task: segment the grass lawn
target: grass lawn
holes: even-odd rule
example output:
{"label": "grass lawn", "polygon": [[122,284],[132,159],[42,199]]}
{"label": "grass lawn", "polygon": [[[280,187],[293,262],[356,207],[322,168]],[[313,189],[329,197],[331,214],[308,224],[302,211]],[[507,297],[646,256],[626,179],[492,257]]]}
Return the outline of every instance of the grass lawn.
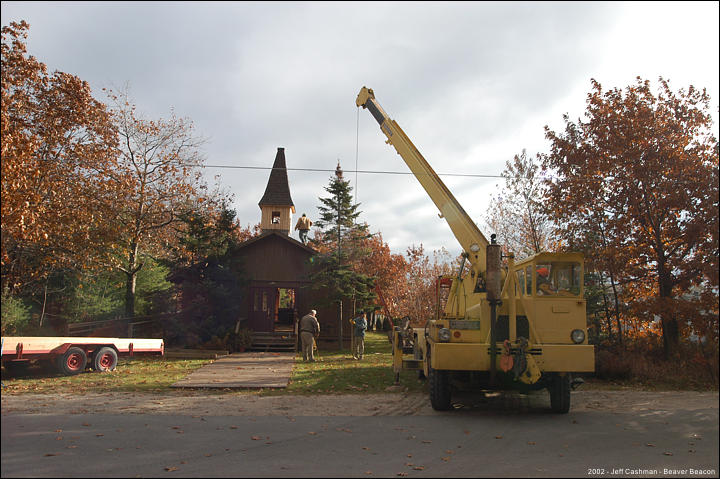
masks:
{"label": "grass lawn", "polygon": [[[281,393],[300,394],[334,393],[343,394],[358,392],[363,393],[384,393],[388,387],[394,385],[391,348],[386,333],[368,332],[365,339],[365,352],[362,360],[354,360],[348,347],[343,351],[326,351],[320,350],[314,363],[303,362],[301,352],[297,356],[289,386]],[[417,371],[402,371],[400,377],[401,391],[419,392],[425,390],[425,381],[417,380]]]}
{"label": "grass lawn", "polygon": [[111,372],[102,373],[88,372],[72,376],[61,375],[48,367],[30,367],[27,373],[17,377],[13,377],[3,374],[2,382],[2,394],[33,393],[73,393],[96,392],[161,392],[170,390],[170,385],[183,378],[196,369],[211,361],[209,360],[168,360],[160,358],[145,358],[140,357],[133,359],[120,359],[117,368]]}
{"label": "grass lawn", "polygon": [[[2,394],[45,393],[123,392],[167,392],[172,390],[171,385],[212,360],[187,360],[137,357],[131,360],[121,358],[115,371],[100,374],[92,372],[71,376],[64,376],[47,368],[31,367],[26,374],[16,377],[3,374]],[[365,356],[361,361],[354,360],[347,347],[343,352],[320,350],[315,363],[302,362],[302,354],[298,355],[288,387],[283,389],[267,389],[253,390],[258,394],[268,395],[334,393],[383,393],[394,381],[390,344],[385,333],[369,332],[366,336]],[[402,371],[400,381],[402,387],[393,391],[423,391],[426,383],[418,380],[416,371]],[[207,394],[220,394],[238,390],[222,389],[207,389]]]}

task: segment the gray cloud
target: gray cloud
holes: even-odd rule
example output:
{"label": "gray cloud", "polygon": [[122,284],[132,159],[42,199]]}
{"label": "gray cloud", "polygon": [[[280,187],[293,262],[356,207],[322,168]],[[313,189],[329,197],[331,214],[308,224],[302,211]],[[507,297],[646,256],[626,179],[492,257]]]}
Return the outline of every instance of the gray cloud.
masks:
{"label": "gray cloud", "polygon": [[[718,81],[717,55],[717,4],[651,4],[654,17],[648,21],[648,4],[578,2],[481,3],[331,2],[287,3],[263,2],[156,2],[2,2],[2,25],[25,18],[31,25],[28,50],[50,67],[78,75],[89,82],[98,98],[103,99],[101,87],[119,87],[128,82],[137,105],[149,116],[168,116],[170,109],[193,120],[197,133],[210,139],[204,149],[208,164],[271,167],[277,146],[285,147],[288,167],[334,169],[338,157],[357,191],[364,219],[399,253],[414,242],[431,250],[444,246],[456,254],[460,249],[424,191],[411,176],[358,174],[355,182],[356,145],[360,170],[408,171],[367,112],[359,111],[359,138],[355,97],[362,85],[374,88],[381,104],[404,129],[439,173],[500,174],[506,161],[526,147],[530,155],[546,147],[542,127],[546,124],[557,125],[563,113],[581,116],[591,76],[610,86],[626,86],[637,74],[655,81],[657,71],[708,87],[712,97],[717,97]],[[207,169],[208,177],[219,174],[223,185],[234,193],[237,212],[243,224],[259,222],[258,202],[268,181],[268,170]],[[444,178],[474,221],[481,223],[497,180]],[[289,172],[291,191],[298,210],[314,217],[331,172]],[[666,57],[659,51],[669,44],[687,45],[685,57]],[[694,61],[691,47],[705,40],[709,43],[704,62]],[[695,21],[684,29],[672,23],[679,8]]]}

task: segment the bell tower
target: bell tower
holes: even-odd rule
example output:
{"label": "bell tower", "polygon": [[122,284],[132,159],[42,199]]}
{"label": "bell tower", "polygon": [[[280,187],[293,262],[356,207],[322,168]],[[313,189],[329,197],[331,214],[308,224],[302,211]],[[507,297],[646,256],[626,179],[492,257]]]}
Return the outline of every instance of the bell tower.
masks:
{"label": "bell tower", "polygon": [[290,194],[285,157],[284,148],[278,147],[272,170],[263,196],[258,204],[261,210],[261,221],[260,225],[263,233],[273,230],[289,235],[292,225],[292,215],[296,211]]}

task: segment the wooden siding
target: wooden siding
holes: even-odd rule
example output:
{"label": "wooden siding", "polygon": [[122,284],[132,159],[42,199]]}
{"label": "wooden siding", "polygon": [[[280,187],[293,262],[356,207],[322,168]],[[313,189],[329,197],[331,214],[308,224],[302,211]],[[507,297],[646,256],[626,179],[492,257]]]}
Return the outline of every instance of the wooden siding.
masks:
{"label": "wooden siding", "polygon": [[239,250],[238,255],[243,258],[244,273],[249,280],[258,281],[287,282],[303,282],[308,281],[308,261],[311,253],[275,235],[270,235]]}
{"label": "wooden siding", "polygon": [[[292,212],[295,207],[287,206],[281,206],[263,205],[261,208],[261,221],[260,226],[262,231],[279,230],[291,233],[293,228],[292,221]],[[279,223],[273,224],[272,221],[272,211],[276,211],[280,213],[280,219]]]}

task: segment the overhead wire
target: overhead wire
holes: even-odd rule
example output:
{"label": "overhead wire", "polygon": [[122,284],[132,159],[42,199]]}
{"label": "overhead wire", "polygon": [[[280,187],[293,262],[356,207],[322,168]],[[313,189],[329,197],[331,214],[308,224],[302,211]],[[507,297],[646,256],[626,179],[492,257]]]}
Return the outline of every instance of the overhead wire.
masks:
{"label": "overhead wire", "polygon": [[[270,170],[276,169],[280,170],[293,171],[318,172],[329,172],[334,173],[335,169],[311,168],[280,168],[253,166],[229,165],[188,164],[184,164],[183,166],[206,168],[237,169]],[[502,178],[502,175],[476,174],[452,173],[437,173],[438,176],[464,177],[487,178]],[[372,174],[407,175],[416,175],[412,172],[373,170],[362,170],[356,169],[353,173]]]}

